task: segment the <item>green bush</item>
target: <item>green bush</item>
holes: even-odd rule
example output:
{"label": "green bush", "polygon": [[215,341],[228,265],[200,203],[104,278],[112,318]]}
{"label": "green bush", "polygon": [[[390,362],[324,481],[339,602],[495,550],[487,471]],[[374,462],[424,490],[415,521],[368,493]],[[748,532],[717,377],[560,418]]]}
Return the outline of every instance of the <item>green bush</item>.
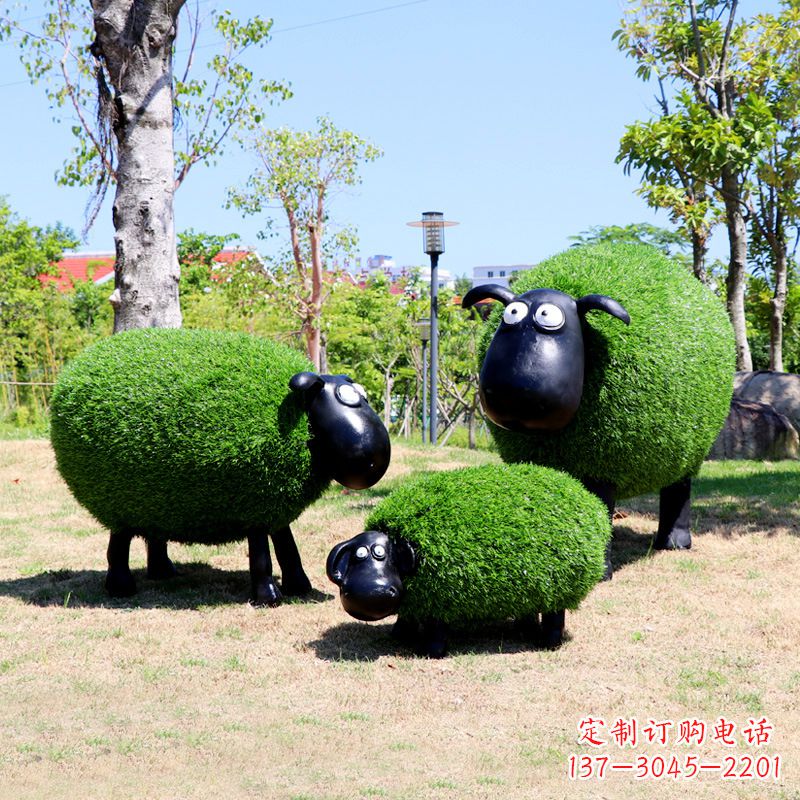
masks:
{"label": "green bush", "polygon": [[[491,425],[502,458],[509,462],[533,462],[565,470],[574,476],[615,483],[617,499],[651,492],[697,472],[723,424],[729,409],[735,363],[733,332],[721,301],[682,267],[652,247],[637,245],[601,245],[571,249],[520,275],[513,289],[519,294],[537,288],[557,289],[578,298],[592,293],[605,294],[621,302],[631,315],[630,327],[604,313],[589,312],[584,328],[586,365],[583,399],[576,415],[566,428],[552,432],[513,433]],[[481,359],[485,353],[501,313],[495,310],[482,342]]]}
{"label": "green bush", "polygon": [[288,525],[328,484],[312,475],[307,418],[287,387],[291,375],[311,368],[305,357],[281,344],[245,335],[206,331],[150,329],[121,333],[92,345],[63,370],[52,396],[51,436],[59,470],[78,500],[111,531],[124,529],[175,541],[218,543],[243,538],[246,528],[266,526],[272,531]]}
{"label": "green bush", "polygon": [[408,579],[400,613],[403,618],[420,621],[433,618],[449,623],[468,623],[524,617],[540,612],[576,607],[603,575],[605,547],[611,533],[606,507],[569,475],[533,465],[487,465],[425,475],[410,481],[383,500],[367,518],[366,529],[383,531],[393,538],[403,538],[413,543],[422,561],[416,574]]}

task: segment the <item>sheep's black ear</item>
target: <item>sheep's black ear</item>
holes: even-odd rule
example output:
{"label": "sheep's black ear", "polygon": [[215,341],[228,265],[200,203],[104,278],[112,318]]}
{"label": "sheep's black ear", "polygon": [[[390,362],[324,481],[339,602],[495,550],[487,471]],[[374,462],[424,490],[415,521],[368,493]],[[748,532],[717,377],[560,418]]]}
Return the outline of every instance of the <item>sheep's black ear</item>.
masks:
{"label": "sheep's black ear", "polygon": [[393,558],[401,577],[405,577],[413,575],[417,571],[419,564],[419,559],[416,552],[411,544],[406,539],[398,539],[393,541]]}
{"label": "sheep's black ear", "polygon": [[350,539],[336,545],[329,553],[326,564],[326,572],[329,579],[338,586],[342,586],[347,570],[350,554],[352,550],[352,544],[354,540]]}
{"label": "sheep's black ear", "polygon": [[506,306],[515,299],[516,295],[507,288],[497,284],[486,284],[471,288],[462,299],[462,308],[468,308],[481,300],[489,298],[501,301]]}
{"label": "sheep's black ear", "polygon": [[323,385],[324,381],[322,377],[315,373],[311,372],[303,372],[293,375],[289,382],[289,388],[294,392],[302,394],[306,394],[311,389]]}
{"label": "sheep's black ear", "polygon": [[588,311],[595,310],[601,310],[619,319],[627,325],[630,325],[630,316],[622,304],[610,297],[604,295],[592,294],[580,298],[576,302],[579,312],[583,317]]}

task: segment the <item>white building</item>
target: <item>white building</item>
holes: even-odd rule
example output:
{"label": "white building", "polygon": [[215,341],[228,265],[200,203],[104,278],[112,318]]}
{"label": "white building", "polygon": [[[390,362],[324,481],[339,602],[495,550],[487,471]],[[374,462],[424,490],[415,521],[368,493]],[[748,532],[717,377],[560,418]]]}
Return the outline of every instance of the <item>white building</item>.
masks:
{"label": "white building", "polygon": [[[392,283],[407,277],[418,269],[420,278],[424,283],[430,284],[430,266],[421,266],[417,267],[407,266],[398,266],[393,258],[388,255],[372,255],[367,260],[367,268],[370,275],[382,271]],[[449,271],[440,267],[437,271],[438,285],[440,289],[444,288],[453,290],[455,286],[455,280]]]}
{"label": "white building", "polygon": [[532,269],[534,265],[524,264],[519,265],[503,266],[479,266],[473,268],[472,287],[488,284],[497,284],[507,288],[509,285],[509,278],[517,272]]}

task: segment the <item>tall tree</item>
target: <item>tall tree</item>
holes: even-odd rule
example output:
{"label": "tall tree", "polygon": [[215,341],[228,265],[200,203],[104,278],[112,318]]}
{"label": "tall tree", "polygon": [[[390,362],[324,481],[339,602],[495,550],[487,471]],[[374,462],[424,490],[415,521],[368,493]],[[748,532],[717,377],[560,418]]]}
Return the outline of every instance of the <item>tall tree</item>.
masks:
{"label": "tall tree", "polygon": [[[217,158],[228,133],[243,120],[257,120],[260,114],[251,97],[257,86],[252,73],[238,59],[249,46],[267,42],[271,23],[256,19],[242,25],[225,12],[216,16],[214,26],[226,44],[207,66],[213,80],[192,78],[185,69],[176,81],[172,70],[178,16],[187,0],[90,0],[91,8],[82,0],[48,0],[49,9],[37,31],[7,17],[0,18],[0,35],[18,35],[22,59],[32,81],[46,80],[51,103],[73,115],[76,146],[58,179],[64,184],[95,187],[86,220],[90,226],[109,184],[117,184],[113,208],[116,250],[115,287],[111,300],[115,308],[115,331],[135,327],[175,327],[181,324],[178,285],[179,276],[173,214],[173,194],[194,164]],[[184,146],[176,162],[173,135],[176,104],[180,112]],[[258,87],[263,98],[289,94],[281,85],[262,81]],[[191,39],[187,64],[193,61],[199,14],[187,18]],[[90,110],[95,102],[100,110],[96,116]]]}
{"label": "tall tree", "polygon": [[800,229],[800,5],[792,2],[778,15],[761,14],[756,17],[753,26],[755,45],[764,55],[753,59],[753,70],[762,73],[751,78],[765,87],[763,99],[773,120],[773,125],[767,128],[763,146],[756,159],[753,174],[754,187],[749,197],[748,209],[751,223],[754,260],[761,265],[765,274],[772,273],[772,295],[770,301],[769,336],[770,344],[769,369],[780,371],[784,369],[783,344],[789,274]]}
{"label": "tall tree", "polygon": [[691,243],[693,274],[706,285],[711,280],[706,267],[706,256],[712,229],[720,220],[720,206],[715,194],[702,177],[694,173],[691,138],[686,129],[688,120],[680,113],[671,113],[663,82],[659,81],[661,117],[645,122],[637,122],[627,127],[620,143],[617,162],[623,162],[626,174],[634,168],[642,171],[641,186],[637,191],[651,207],[667,209],[673,223],[685,230]]}
{"label": "tall tree", "polygon": [[[645,0],[630,11],[617,35],[621,48],[638,61],[638,74],[645,79],[655,75],[661,88],[661,119],[629,126],[621,143],[619,159],[643,171],[644,191],[657,187],[648,199],[669,208],[675,197],[676,176],[722,198],[728,230],[731,255],[727,278],[727,303],[736,334],[740,368],[751,368],[745,332],[743,299],[747,253],[747,221],[774,266],[770,364],[779,369],[782,363],[781,346],[788,272],[787,235],[796,228],[798,199],[797,130],[800,123],[798,81],[800,77],[799,38],[800,8],[796,0],[784,0],[780,14],[761,14],[737,23],[737,0]],[[666,80],[682,88],[676,94],[677,109],[669,114],[664,84]],[[692,218],[702,223],[704,207],[696,203],[691,209]]]}
{"label": "tall tree", "polygon": [[747,59],[748,23],[736,21],[738,0],[631,0],[632,5],[615,36],[621,49],[637,62],[637,74],[646,81],[653,76],[678,86],[682,120],[687,123],[686,151],[691,157],[687,174],[717,189],[724,205],[730,252],[726,284],[726,302],[735,333],[738,368],[748,370],[753,367],[746,332],[744,301],[747,259],[747,227],[745,218],[748,187],[747,180],[755,149],[759,147],[765,121],[761,115],[756,90],[749,78],[750,64]]}
{"label": "tall tree", "polygon": [[[256,156],[258,167],[243,188],[229,190],[230,203],[246,214],[262,213],[270,201],[278,201],[288,226],[290,252],[296,275],[294,308],[299,317],[308,355],[318,369],[321,362],[321,313],[330,289],[325,286],[325,238],[332,195],[339,189],[361,183],[359,170],[362,163],[374,161],[383,154],[379,149],[350,131],[337,129],[327,117],[319,117],[316,130],[300,132],[288,129],[263,130],[243,143]],[[347,231],[328,240],[346,248],[352,244],[352,235]],[[273,234],[275,220],[267,218],[265,235]]]}
{"label": "tall tree", "polygon": [[[115,288],[110,300],[115,310],[115,331],[145,327],[180,327],[182,321],[178,296],[180,273],[177,257],[173,207],[175,161],[173,143],[173,69],[172,58],[178,14],[185,0],[92,0],[95,36],[91,51],[96,61],[101,104],[110,121],[116,144],[116,190],[113,207],[115,234]],[[105,80],[114,90],[113,100]]]}

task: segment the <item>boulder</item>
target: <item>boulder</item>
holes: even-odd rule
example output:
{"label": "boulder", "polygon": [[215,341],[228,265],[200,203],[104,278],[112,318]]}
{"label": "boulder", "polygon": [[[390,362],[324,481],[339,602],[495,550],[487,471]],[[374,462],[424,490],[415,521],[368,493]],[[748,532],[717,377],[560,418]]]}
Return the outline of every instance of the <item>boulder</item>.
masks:
{"label": "boulder", "polygon": [[780,413],[767,403],[745,401],[734,397],[729,415],[708,456],[711,460],[734,459],[769,460],[796,459],[800,450],[800,436],[788,417]]}
{"label": "boulder", "polygon": [[734,381],[734,397],[744,401],[769,404],[778,412],[788,418],[796,429],[800,432],[800,375],[764,370],[752,372],[737,372]]}

